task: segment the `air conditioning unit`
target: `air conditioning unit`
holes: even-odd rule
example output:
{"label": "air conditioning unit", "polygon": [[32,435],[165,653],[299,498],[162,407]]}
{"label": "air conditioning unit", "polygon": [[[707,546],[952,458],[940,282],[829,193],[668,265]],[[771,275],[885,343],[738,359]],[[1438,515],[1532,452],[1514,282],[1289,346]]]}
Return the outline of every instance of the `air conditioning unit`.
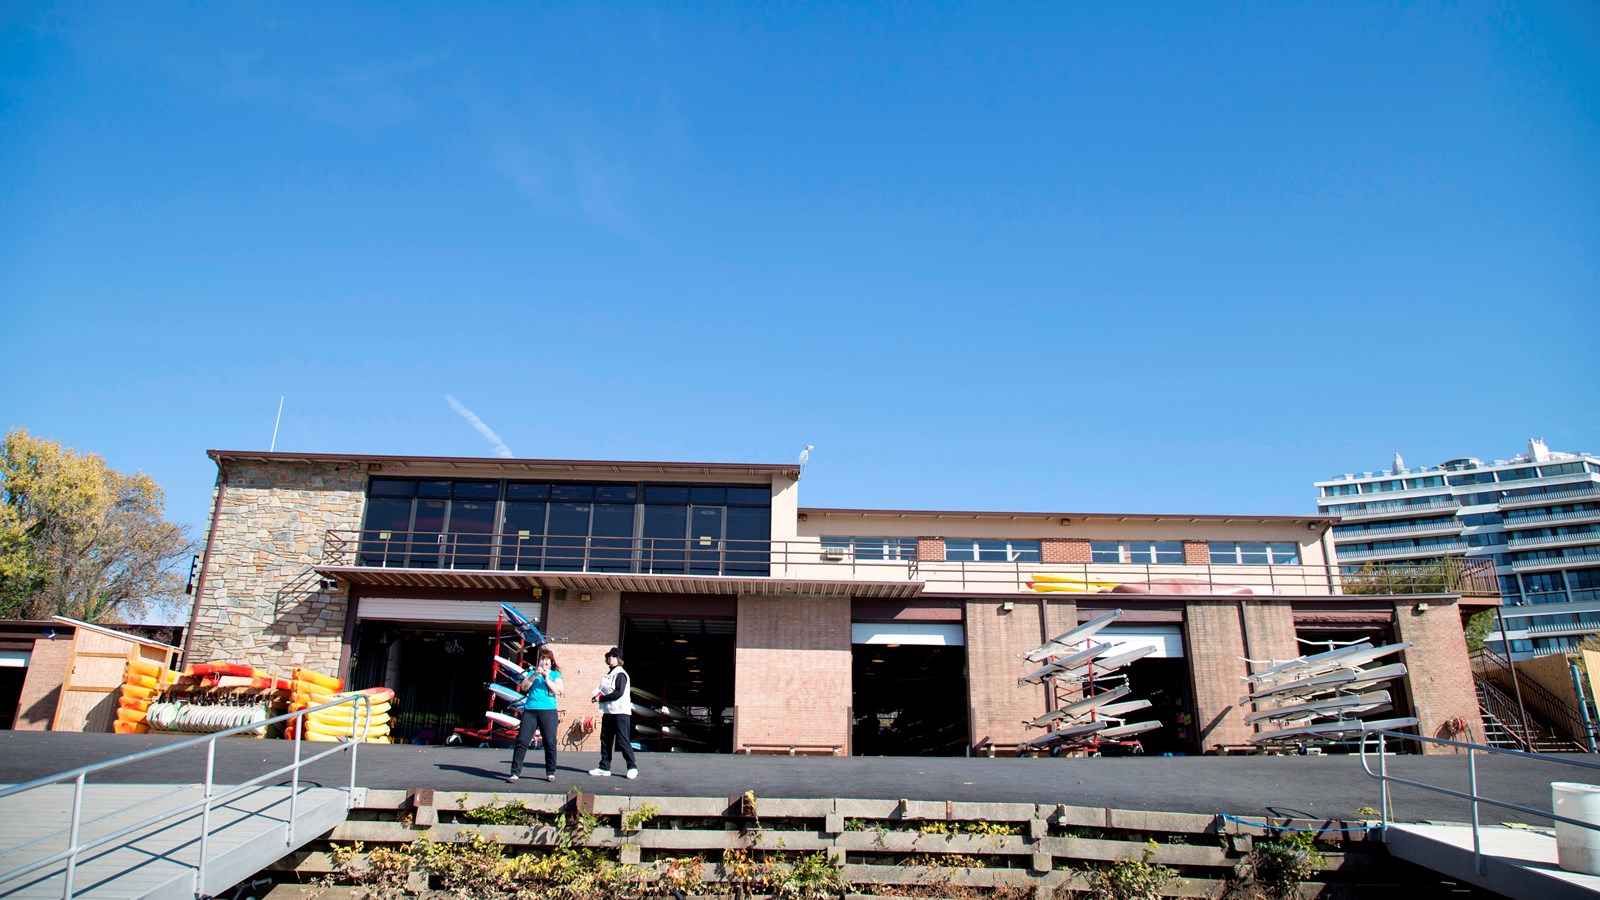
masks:
{"label": "air conditioning unit", "polygon": [[822,551],[822,558],[829,560],[843,560],[847,558],[848,554],[848,549],[843,547],[825,547]]}

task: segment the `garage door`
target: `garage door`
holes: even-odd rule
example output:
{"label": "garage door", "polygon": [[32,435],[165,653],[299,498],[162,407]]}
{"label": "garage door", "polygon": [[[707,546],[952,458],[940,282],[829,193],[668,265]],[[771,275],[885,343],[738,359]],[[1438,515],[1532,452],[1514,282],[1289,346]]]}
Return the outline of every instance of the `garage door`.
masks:
{"label": "garage door", "polygon": [[1177,625],[1105,627],[1091,639],[1096,642],[1111,643],[1125,649],[1143,646],[1153,646],[1156,651],[1146,658],[1179,658],[1185,656],[1181,628]]}
{"label": "garage door", "polygon": [[451,623],[495,624],[502,606],[494,601],[467,601],[400,598],[361,598],[358,607],[358,618],[365,619]]}
{"label": "garage door", "polygon": [[933,623],[852,623],[852,644],[889,644],[939,646],[964,646],[964,630],[961,624]]}

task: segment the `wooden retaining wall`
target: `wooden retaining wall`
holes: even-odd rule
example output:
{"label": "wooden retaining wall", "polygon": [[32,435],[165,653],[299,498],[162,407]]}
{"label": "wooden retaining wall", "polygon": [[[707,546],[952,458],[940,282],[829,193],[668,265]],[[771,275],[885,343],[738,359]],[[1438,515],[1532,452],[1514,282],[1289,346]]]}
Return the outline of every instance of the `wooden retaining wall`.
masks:
{"label": "wooden retaining wall", "polygon": [[[720,863],[724,849],[793,856],[825,852],[854,891],[941,896],[940,892],[967,897],[996,893],[1051,898],[1092,895],[1093,873],[1121,859],[1148,859],[1180,873],[1163,896],[1222,897],[1235,887],[1255,842],[1280,832],[1219,816],[1039,804],[832,799],[633,797],[582,793],[576,787],[567,795],[430,791],[368,791],[363,806],[321,842],[284,859],[267,873],[281,881],[325,881],[345,873],[332,849],[360,844],[357,860],[379,848],[405,845],[424,837],[436,842],[465,842],[479,836],[503,844],[509,852],[541,853],[564,844],[600,849],[618,863],[638,866],[649,880],[672,858],[701,857],[706,891],[727,885],[731,876]],[[1278,828],[1316,829],[1323,861],[1320,871],[1299,889],[1302,897],[1472,897],[1464,886],[1441,885],[1437,874],[1391,858],[1362,822],[1273,820]],[[514,825],[474,824],[470,810],[519,804],[543,821]],[[588,836],[564,835],[555,824],[557,815],[576,823],[579,810],[592,816]],[[637,829],[627,829],[630,814],[648,805],[657,811]]]}

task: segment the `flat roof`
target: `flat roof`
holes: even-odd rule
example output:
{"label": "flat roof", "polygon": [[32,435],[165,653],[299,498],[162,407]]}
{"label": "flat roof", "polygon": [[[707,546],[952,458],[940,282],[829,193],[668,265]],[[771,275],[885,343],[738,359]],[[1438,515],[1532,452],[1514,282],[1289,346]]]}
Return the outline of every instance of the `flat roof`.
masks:
{"label": "flat roof", "polygon": [[316,453],[227,450],[211,449],[206,454],[219,464],[224,461],[325,462],[359,463],[381,467],[385,465],[434,465],[451,468],[485,468],[583,471],[703,473],[710,474],[799,474],[799,466],[791,464],[734,463],[534,459],[518,458]]}
{"label": "flat roof", "polygon": [[1340,521],[1339,515],[1301,515],[1295,516],[1273,515],[1196,514],[1151,513],[958,511],[942,510],[822,508],[802,507],[797,512],[804,514],[897,518],[1027,519],[1068,519],[1072,523],[1092,521],[1106,522],[1123,521],[1278,523],[1292,523],[1329,525]]}

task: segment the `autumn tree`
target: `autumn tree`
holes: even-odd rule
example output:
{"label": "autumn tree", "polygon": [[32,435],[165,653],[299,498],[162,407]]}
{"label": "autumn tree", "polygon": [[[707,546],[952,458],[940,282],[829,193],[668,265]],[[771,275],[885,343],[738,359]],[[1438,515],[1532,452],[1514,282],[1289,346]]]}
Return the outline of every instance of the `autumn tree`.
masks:
{"label": "autumn tree", "polygon": [[99,455],[78,452],[19,428],[8,433],[0,447],[0,619],[41,619],[60,614],[87,621],[127,621],[154,607],[178,605],[182,599],[183,578],[173,567],[195,551],[184,529],[164,520],[164,492],[143,473],[127,475],[110,468]]}

